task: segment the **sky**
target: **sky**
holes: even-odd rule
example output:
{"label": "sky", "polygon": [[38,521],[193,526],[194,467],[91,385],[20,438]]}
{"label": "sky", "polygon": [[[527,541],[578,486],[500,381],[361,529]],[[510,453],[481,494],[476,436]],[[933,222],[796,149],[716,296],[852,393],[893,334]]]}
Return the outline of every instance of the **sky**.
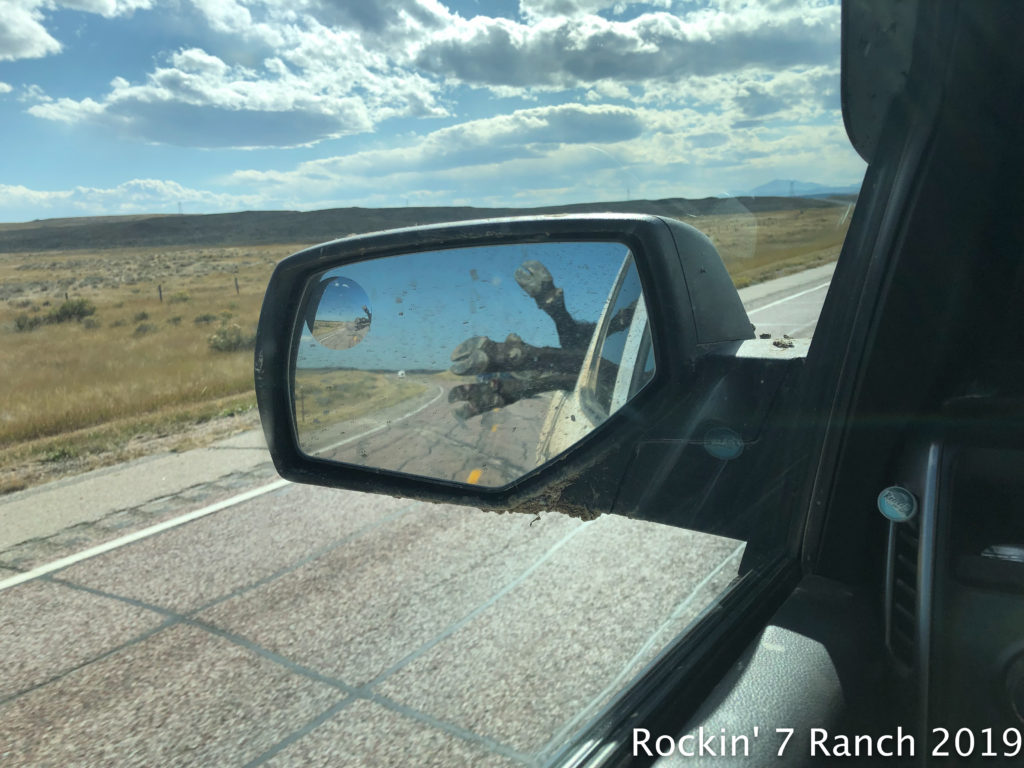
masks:
{"label": "sky", "polygon": [[[567,312],[579,322],[597,322],[630,249],[618,242],[547,242],[530,244],[485,246],[433,252],[420,252],[362,262],[330,270],[326,275],[358,288],[358,293],[365,296],[373,320],[363,341],[348,349],[331,349],[315,342],[305,325],[299,342],[298,368],[324,368],[335,367],[396,370],[409,369],[444,370],[450,366],[452,349],[468,338],[483,335],[500,342],[513,332],[533,346],[560,347],[554,323],[518,285],[513,274],[524,261],[539,260],[547,267],[556,286],[563,287]],[[322,297],[315,316],[322,319],[336,319],[326,304]]]}
{"label": "sky", "polygon": [[69,216],[439,205],[532,206],[596,201],[738,194],[778,178],[841,186],[858,183],[865,169],[844,135],[839,100],[840,4],[826,0],[299,0],[0,0],[0,223]]}

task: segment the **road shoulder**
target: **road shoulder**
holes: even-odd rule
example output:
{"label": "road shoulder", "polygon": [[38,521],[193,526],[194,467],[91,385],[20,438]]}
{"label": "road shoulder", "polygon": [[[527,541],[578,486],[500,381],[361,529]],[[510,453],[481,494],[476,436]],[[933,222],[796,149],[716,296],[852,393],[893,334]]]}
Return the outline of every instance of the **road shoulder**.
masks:
{"label": "road shoulder", "polygon": [[[78,525],[102,521],[117,513],[153,505],[157,508],[175,507],[175,513],[187,507],[190,497],[186,491],[203,488],[233,476],[256,474],[275,476],[261,430],[250,430],[204,447],[180,453],[160,453],[11,494],[0,498],[0,553],[30,540],[47,538]],[[196,501],[208,499],[211,494],[196,490],[191,494]],[[148,522],[153,522],[152,515],[146,515]],[[234,484],[226,482],[225,489]]]}

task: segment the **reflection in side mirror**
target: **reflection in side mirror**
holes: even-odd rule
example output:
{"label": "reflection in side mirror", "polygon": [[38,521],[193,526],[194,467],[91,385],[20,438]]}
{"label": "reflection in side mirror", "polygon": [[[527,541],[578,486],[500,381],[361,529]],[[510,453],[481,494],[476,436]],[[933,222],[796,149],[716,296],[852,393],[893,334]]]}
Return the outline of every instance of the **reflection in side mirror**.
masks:
{"label": "reflection in side mirror", "polygon": [[489,487],[511,484],[582,439],[639,391],[654,374],[654,362],[640,282],[629,249],[620,242],[544,242],[415,252],[348,264],[313,277],[308,283],[300,316],[306,319],[294,359],[293,414],[301,451],[328,460]]}
{"label": "reflection in side mirror", "polygon": [[306,322],[307,327],[314,339],[326,347],[336,350],[350,349],[361,342],[370,328],[372,317],[369,298],[357,282],[340,275],[322,278],[315,288],[309,301]]}

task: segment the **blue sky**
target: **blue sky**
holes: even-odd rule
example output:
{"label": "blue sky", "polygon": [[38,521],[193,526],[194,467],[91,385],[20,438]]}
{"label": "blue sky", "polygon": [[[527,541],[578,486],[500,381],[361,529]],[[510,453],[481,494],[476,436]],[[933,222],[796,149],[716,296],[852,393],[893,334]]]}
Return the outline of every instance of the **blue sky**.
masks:
{"label": "blue sky", "polygon": [[565,242],[481,247],[409,254],[359,263],[331,270],[327,275],[344,278],[346,283],[357,285],[367,297],[373,321],[365,338],[357,346],[342,350],[330,349],[314,342],[311,334],[305,330],[300,341],[298,366],[316,368],[333,367],[443,370],[449,367],[451,351],[466,338],[483,335],[500,342],[514,332],[532,346],[560,346],[554,323],[516,283],[513,273],[526,260],[540,260],[550,271],[555,284],[564,288],[567,311],[579,322],[597,322],[629,250],[621,243]]}
{"label": "blue sky", "polygon": [[847,142],[838,105],[840,5],[826,0],[649,0],[157,0],[0,0],[0,221],[87,215],[286,209],[420,205],[539,205],[633,198],[698,197],[743,191],[778,178],[842,185],[858,182],[865,168]]}

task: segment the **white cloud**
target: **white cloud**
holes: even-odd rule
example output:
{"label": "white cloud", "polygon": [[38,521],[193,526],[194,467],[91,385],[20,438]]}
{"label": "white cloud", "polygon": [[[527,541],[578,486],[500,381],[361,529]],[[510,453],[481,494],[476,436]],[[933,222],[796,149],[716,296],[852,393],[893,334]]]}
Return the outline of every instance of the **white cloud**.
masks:
{"label": "white cloud", "polygon": [[[521,0],[524,22],[481,15],[466,20],[436,0],[397,0],[355,3],[344,0],[189,0],[212,28],[233,38],[230,56],[193,48],[170,54],[143,79],[116,78],[107,94],[72,100],[55,93],[29,111],[37,117],[71,123],[90,121],[114,129],[120,137],[149,142],[205,147],[282,147],[308,145],[330,138],[372,131],[387,118],[449,115],[448,99],[458,85],[489,89],[498,98],[528,98],[579,89],[589,102],[636,100],[651,105],[686,106],[686,95],[741,106],[746,119],[760,119],[790,107],[798,97],[818,98],[805,88],[787,91],[771,78],[785,66],[814,67],[837,58],[839,7],[810,0],[795,0],[748,8],[739,0],[724,0],[717,6],[685,6],[678,15],[652,10],[666,2],[625,3],[608,0]],[[81,7],[104,13],[124,13],[151,0],[73,0]],[[628,20],[614,20],[597,14],[627,10],[644,12]]]}
{"label": "white cloud", "polygon": [[[429,85],[419,78],[372,73],[359,62],[328,69],[313,50],[303,52],[305,71],[295,72],[286,61],[276,57],[265,60],[259,70],[229,64],[200,49],[186,49],[172,55],[167,66],[155,69],[142,84],[133,84],[121,77],[112,81],[109,93],[100,101],[87,98],[78,101],[62,98],[35,105],[27,111],[37,117],[69,123],[94,122],[109,126],[122,136],[149,142],[206,147],[293,146],[312,143],[330,137],[372,130],[374,123],[395,114],[444,115],[431,94]],[[376,91],[356,94],[356,89],[370,81],[376,86]]]}
{"label": "white cloud", "polygon": [[216,212],[247,209],[309,209],[342,206],[458,205],[491,206],[531,206],[632,198],[698,197],[755,186],[773,178],[833,180],[844,183],[855,181],[863,171],[863,163],[853,152],[839,122],[815,126],[771,125],[737,129],[731,127],[732,115],[708,115],[692,110],[653,110],[595,105],[567,105],[523,110],[507,115],[444,128],[396,147],[304,162],[287,171],[252,170],[235,172],[200,189],[168,180],[136,179],[108,188],[84,187],[51,191],[0,185],[0,220],[21,220],[53,215],[78,215],[174,211],[179,201],[192,212]]}
{"label": "white cloud", "polygon": [[472,121],[437,130],[404,147],[366,151],[349,155],[304,162],[293,172],[259,171],[255,170],[235,172],[228,182],[249,184],[255,182],[327,185],[343,184],[355,177],[378,178],[394,174],[429,173],[482,165],[491,166],[516,158],[547,156],[553,147],[577,143],[597,144],[624,141],[638,136],[644,129],[642,116],[634,110],[622,107],[569,105],[520,110],[508,115]]}
{"label": "white cloud", "polygon": [[153,0],[0,0],[0,61],[42,57],[62,51],[62,44],[50,34],[45,25],[46,12],[64,8],[96,14],[109,18],[132,13],[136,10],[150,8]]}
{"label": "white cloud", "polygon": [[41,57],[61,51],[61,45],[46,29],[43,24],[42,2],[38,0],[0,0],[0,61]]}
{"label": "white cloud", "polygon": [[667,9],[671,7],[673,0],[643,0],[639,2],[635,0],[520,0],[519,6],[521,14],[528,19],[540,19],[555,16],[576,17],[606,11],[610,11],[616,14],[621,14],[630,8],[639,5],[649,7],[663,8]]}
{"label": "white cloud", "polygon": [[88,97],[79,102],[64,98],[55,100],[45,96],[40,98],[37,94],[36,98],[41,102],[30,107],[27,111],[34,116],[61,122],[70,123],[77,122],[87,116],[95,116],[103,113],[103,107]]}
{"label": "white cloud", "polygon": [[0,94],[9,93],[13,90],[12,86],[4,82],[0,81]]}
{"label": "white cloud", "polygon": [[[114,130],[119,137],[148,142],[203,147],[283,147],[307,145],[329,138],[368,131],[387,118],[445,116],[449,112],[439,100],[440,82],[397,65],[382,46],[368,48],[359,29],[327,28],[309,14],[273,0],[191,0],[213,29],[234,38],[225,48],[230,57],[194,47],[160,56],[164,60],[142,79],[114,78],[107,93],[74,100],[52,93],[28,111],[36,117],[68,123],[92,122]],[[399,25],[398,37],[438,23],[444,7],[426,0],[401,0],[378,22],[350,4],[311,0],[315,7],[360,16],[375,30],[383,23]],[[84,0],[98,5],[106,0]],[[143,2],[147,0],[117,0],[123,2]]]}
{"label": "white cloud", "polygon": [[623,101],[632,99],[631,91],[623,84],[608,80],[602,80],[597,83],[587,92],[587,99],[590,101],[598,101],[606,99],[621,100]]}
{"label": "white cloud", "polygon": [[0,211],[22,207],[43,208],[66,200],[70,195],[70,191],[44,191],[34,190],[21,185],[6,185],[0,184]]}
{"label": "white cloud", "polygon": [[55,4],[61,7],[101,15],[108,18],[129,14],[136,10],[152,8],[153,0],[58,0]]}
{"label": "white cloud", "polygon": [[592,14],[571,18],[546,16],[525,25],[509,19],[480,17],[466,20],[456,18],[445,29],[425,39],[409,53],[418,68],[442,78],[481,87],[560,88],[584,87],[606,79],[622,83],[644,83],[661,80],[677,81],[759,66],[775,69],[796,65],[809,66],[833,61],[838,57],[839,6],[818,4],[809,0],[776,8],[736,14],[706,8],[679,16],[665,12],[646,13],[623,22]]}
{"label": "white cloud", "polygon": [[[750,187],[773,178],[854,180],[863,167],[843,137],[838,109],[839,6],[815,0],[772,0],[753,6],[742,0],[669,4],[668,0],[521,0],[518,18],[463,17],[436,0],[188,0],[212,31],[201,45],[156,53],[147,70],[123,72],[98,91],[70,98],[52,86],[18,85],[17,96],[35,117],[70,125],[99,124],[112,138],[195,147],[296,147],[352,134],[379,132],[365,150],[298,163],[276,154],[276,170],[256,166],[227,175],[207,190],[177,187],[170,181],[136,180],[105,189],[83,187],[50,193],[12,187],[0,188],[0,211],[5,195],[36,198],[46,211],[65,204],[85,213],[166,210],[166,199],[193,205],[194,210],[412,204],[536,205],[578,200],[695,195]],[[109,16],[148,6],[150,0],[69,0],[63,6]],[[380,128],[390,118],[446,117],[446,127],[403,121],[401,139]],[[0,0],[19,5],[45,36],[45,0]],[[512,112],[505,100],[538,105]],[[484,117],[447,125],[461,113]]]}
{"label": "white cloud", "polygon": [[38,190],[18,185],[0,185],[0,219],[8,221],[44,217],[48,214],[61,215],[83,215],[175,212],[179,203],[193,210],[233,211],[257,206],[259,198],[253,195],[227,194],[185,187],[173,181],[150,179],[134,179],[110,188],[98,188],[81,186],[60,190]]}
{"label": "white cloud", "polygon": [[358,31],[363,34],[379,36],[418,32],[442,27],[450,21],[453,15],[444,5],[436,0],[391,0],[387,2],[353,2],[349,0],[308,0],[303,4],[289,3],[292,8],[300,7],[325,26]]}
{"label": "white cloud", "polygon": [[71,192],[71,199],[75,205],[83,209],[114,210],[125,213],[173,208],[179,203],[190,206],[200,206],[222,210],[241,209],[250,207],[259,199],[252,195],[235,195],[188,188],[174,181],[150,179],[133,179],[112,188],[75,187]]}
{"label": "white cloud", "polygon": [[732,99],[747,118],[763,118],[802,109],[807,110],[802,114],[788,114],[791,119],[809,119],[812,113],[819,114],[827,109],[840,110],[838,68],[823,66],[801,71],[790,70],[777,73],[761,72],[739,84]]}
{"label": "white cloud", "polygon": [[247,7],[235,0],[191,0],[192,4],[207,18],[213,30],[221,32],[243,33],[253,25],[253,19]]}
{"label": "white cloud", "polygon": [[403,198],[417,204],[538,205],[584,200],[700,196],[757,185],[763,173],[773,177],[854,180],[863,170],[863,164],[851,149],[837,120],[817,126],[795,126],[772,122],[753,127],[735,128],[737,111],[709,115],[692,109],[658,110],[571,104],[558,107],[541,107],[440,129],[402,146],[304,162],[289,170],[251,170],[235,172],[222,181],[226,186],[261,193],[291,207],[303,196],[324,205],[398,205]]}
{"label": "white cloud", "polygon": [[27,103],[44,103],[53,101],[43,90],[38,84],[30,84],[23,87],[18,96],[19,101]]}

